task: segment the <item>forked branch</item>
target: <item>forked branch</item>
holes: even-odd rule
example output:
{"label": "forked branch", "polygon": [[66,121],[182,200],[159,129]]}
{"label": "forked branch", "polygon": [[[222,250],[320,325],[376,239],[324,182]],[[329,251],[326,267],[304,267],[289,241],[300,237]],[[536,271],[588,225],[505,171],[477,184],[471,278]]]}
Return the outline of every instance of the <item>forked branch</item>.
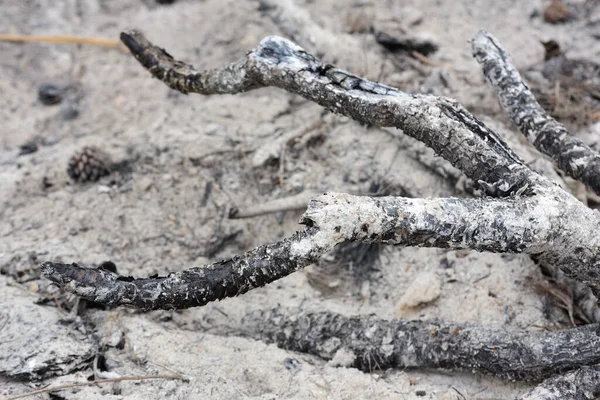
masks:
{"label": "forked branch", "polygon": [[[134,30],[121,34],[123,41],[142,65],[169,86],[180,91],[206,94],[237,93],[265,86],[276,86],[310,99],[333,111],[371,125],[396,127],[425,143],[480,185],[488,195],[499,197],[514,196],[508,201],[453,199],[423,200],[392,199],[371,217],[358,213],[359,219],[349,218],[371,200],[354,198],[334,199],[327,212],[321,214],[317,233],[302,233],[287,240],[260,248],[230,260],[166,277],[137,280],[114,278],[107,272],[93,272],[76,267],[50,263],[44,265],[44,274],[54,281],[85,297],[115,305],[122,304],[145,308],[182,308],[201,305],[220,298],[236,295],[271,282],[309,264],[340,241],[349,240],[392,242],[390,238],[400,236],[393,243],[408,246],[431,246],[501,252],[527,252],[563,269],[567,274],[595,289],[600,288],[599,256],[600,240],[591,234],[600,223],[600,216],[527,167],[497,135],[455,102],[440,97],[404,93],[394,88],[365,80],[322,63],[289,40],[277,37],[267,37],[244,58],[220,69],[201,71],[174,59],[164,50],[151,44],[140,32]],[[368,218],[396,219],[387,231],[375,232]],[[301,242],[305,253],[290,258],[290,247]],[[314,213],[319,201],[312,203],[304,222],[315,221]],[[334,204],[348,206],[330,208]]]}
{"label": "forked branch", "polygon": [[[497,135],[456,102],[440,97],[405,93],[391,87],[369,81],[322,63],[292,42],[278,37],[267,37],[245,57],[220,69],[201,71],[175,59],[134,30],[123,33],[121,39],[143,66],[173,89],[186,93],[214,94],[237,93],[271,85],[295,93],[364,124],[397,128],[426,144],[479,185],[491,199],[423,199],[358,197],[345,194],[327,194],[312,200],[301,221],[308,228],[283,241],[258,248],[225,261],[161,277],[138,279],[122,277],[108,271],[87,269],[74,264],[43,263],[43,275],[72,292],[99,303],[129,306],[147,310],[186,308],[237,295],[276,280],[309,265],[342,241],[378,242],[406,246],[419,246],[533,254],[543,261],[561,268],[567,275],[591,287],[597,294],[600,289],[600,237],[594,234],[600,224],[600,215],[525,165]],[[474,369],[508,379],[541,379],[553,374],[600,362],[598,325],[568,331],[543,334],[512,333],[479,327],[415,322],[384,321],[369,317],[349,318],[327,313],[290,317],[270,315],[250,333],[294,350],[307,351],[328,359],[334,351],[345,348],[357,355],[355,366],[365,369],[369,356],[383,367],[436,367]],[[476,55],[514,120],[539,147],[553,156],[561,168],[594,188],[597,177],[596,157],[549,121],[537,124],[544,117],[494,38],[482,31],[474,43]],[[331,338],[338,338],[333,348]]]}

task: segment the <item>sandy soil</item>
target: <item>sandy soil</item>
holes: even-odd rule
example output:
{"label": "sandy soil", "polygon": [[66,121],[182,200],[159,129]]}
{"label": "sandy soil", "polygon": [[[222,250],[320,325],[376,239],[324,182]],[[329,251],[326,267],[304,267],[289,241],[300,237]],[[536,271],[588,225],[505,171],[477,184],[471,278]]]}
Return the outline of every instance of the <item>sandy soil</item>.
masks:
{"label": "sandy soil", "polygon": [[[444,163],[418,144],[398,133],[361,126],[344,118],[325,114],[320,107],[276,89],[263,89],[241,95],[207,97],[177,94],[149,76],[125,51],[88,46],[0,43],[0,395],[9,397],[51,384],[84,381],[94,374],[92,366],[102,353],[98,377],[179,373],[190,379],[115,383],[60,391],[53,399],[239,398],[356,399],[512,399],[532,385],[506,382],[467,372],[433,371],[378,371],[367,374],[245,338],[207,333],[216,314],[239,315],[253,308],[281,305],[306,309],[328,309],[347,314],[374,313],[384,318],[442,319],[524,330],[554,329],[568,325],[568,318],[546,297],[536,291],[533,283],[543,279],[538,267],[527,257],[422,249],[383,248],[371,272],[358,281],[348,272],[340,275],[342,288],[324,294],[301,272],[259,290],[200,309],[142,314],[131,310],[89,308],[68,314],[74,299],[59,293],[39,276],[38,264],[45,260],[91,263],[113,260],[120,273],[139,277],[176,271],[235,255],[247,249],[285,237],[301,227],[297,223],[301,210],[243,220],[228,220],[228,210],[311,190],[368,193],[376,189],[407,196],[465,196],[459,181],[444,179],[430,163]],[[541,18],[547,1],[364,1],[297,1],[329,38],[358,47],[337,47],[323,57],[339,66],[409,91],[425,91],[458,99],[505,137],[531,164],[548,162],[526,146],[503,115],[470,52],[469,39],[482,27],[498,37],[523,70],[539,68],[545,55],[539,40],[556,39],[572,58],[600,59],[600,8],[578,0],[568,2],[574,11],[571,21],[553,26]],[[123,28],[137,27],[175,56],[203,67],[218,66],[235,59],[270,34],[282,34],[282,29],[259,11],[256,1],[181,0],[164,7],[152,1],[84,0],[0,0],[0,30],[10,34],[70,34],[115,38]],[[368,32],[350,34],[352,21],[394,24],[415,35],[430,37],[440,48],[430,56],[436,67],[404,56],[391,56],[376,44]],[[115,160],[130,160],[130,171],[112,174],[95,183],[74,184],[65,171],[70,155],[88,145],[99,146]],[[397,304],[406,289],[424,271],[438,275],[442,290],[438,299],[417,309],[398,311]],[[45,106],[38,99],[38,87],[46,82],[69,88],[61,105]],[[272,147],[294,131],[302,133],[293,146]],[[596,144],[599,123],[582,128],[591,144]],[[20,146],[35,141],[39,150],[20,156]],[[73,106],[80,110],[76,119],[65,118]],[[318,35],[307,47],[321,48]],[[287,358],[297,359],[297,367],[289,369]]]}

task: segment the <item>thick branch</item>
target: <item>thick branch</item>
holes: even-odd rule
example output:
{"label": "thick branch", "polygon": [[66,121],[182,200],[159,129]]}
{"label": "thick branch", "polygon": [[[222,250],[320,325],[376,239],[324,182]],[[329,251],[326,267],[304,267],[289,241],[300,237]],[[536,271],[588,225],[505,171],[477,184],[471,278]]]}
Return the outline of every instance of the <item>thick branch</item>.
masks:
{"label": "thick branch", "polygon": [[449,323],[421,321],[383,320],[373,315],[347,317],[332,312],[300,313],[289,310],[276,309],[265,311],[255,311],[247,315],[235,330],[259,340],[276,343],[281,348],[313,354],[330,361],[342,351],[352,360],[348,365],[369,372],[377,369],[398,368],[437,368],[458,369],[481,372],[509,380],[525,380],[536,381],[587,365],[593,365],[600,362],[600,327],[595,324],[574,329],[552,332],[512,332],[502,329]]}
{"label": "thick branch", "polygon": [[344,240],[386,243],[407,246],[420,246],[458,249],[463,248],[502,253],[525,253],[535,255],[540,259],[560,267],[570,276],[596,289],[600,288],[600,260],[598,252],[600,241],[595,235],[590,235],[600,224],[600,215],[559,190],[550,189],[529,197],[503,200],[443,198],[437,199],[414,199],[395,197],[370,198],[337,193],[325,194],[313,200],[302,218],[302,223],[333,233],[336,241]]}
{"label": "thick branch", "polygon": [[600,398],[600,368],[596,366],[588,368],[584,367],[572,372],[567,373],[563,375],[548,379],[517,400],[584,400]]}
{"label": "thick branch", "polygon": [[260,287],[290,274],[318,260],[322,254],[332,249],[334,244],[314,229],[308,229],[280,242],[259,247],[240,256],[203,267],[199,267],[176,273],[172,273],[165,277],[153,277],[141,279],[120,276],[107,270],[85,268],[75,264],[65,264],[49,262],[42,263],[42,272],[44,276],[69,291],[94,302],[112,306],[127,306],[143,310],[160,309],[180,309],[204,305],[209,302],[239,295],[255,288]]}
{"label": "thick branch", "polygon": [[368,81],[320,62],[295,44],[285,39],[273,36],[263,39],[258,48],[250,52],[246,58],[220,69],[200,72],[168,55],[165,51],[149,43],[139,31],[130,31],[121,34],[122,40],[144,67],[170,87],[183,92],[195,92],[203,94],[234,93],[266,86],[275,86],[300,95],[321,105],[334,112],[345,115],[365,124],[383,127],[395,127],[423,142],[480,185],[488,194],[496,196],[507,196],[537,185],[548,185],[547,181],[531,171],[508,147],[499,137],[453,100],[426,95],[408,94],[391,87]]}
{"label": "thick branch", "polygon": [[573,178],[581,181],[600,195],[600,154],[569,133],[563,125],[548,115],[539,104],[527,85],[523,80],[514,65],[509,54],[503,49],[497,39],[485,31],[479,31],[472,44],[474,55],[482,65],[484,74],[498,95],[501,105],[521,131],[534,146],[543,153],[551,157],[559,168]]}

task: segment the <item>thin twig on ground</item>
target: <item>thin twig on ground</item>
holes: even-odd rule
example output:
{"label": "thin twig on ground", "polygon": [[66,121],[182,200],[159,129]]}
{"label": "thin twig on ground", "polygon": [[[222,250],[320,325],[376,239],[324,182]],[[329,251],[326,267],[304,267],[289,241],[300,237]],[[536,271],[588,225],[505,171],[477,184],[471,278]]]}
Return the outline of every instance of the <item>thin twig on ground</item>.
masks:
{"label": "thin twig on ground", "polygon": [[249,218],[266,214],[284,211],[298,210],[305,209],[311,198],[315,197],[315,192],[303,192],[298,194],[278,199],[276,199],[260,204],[249,206],[239,209],[235,207],[230,210],[229,217],[233,219]]}

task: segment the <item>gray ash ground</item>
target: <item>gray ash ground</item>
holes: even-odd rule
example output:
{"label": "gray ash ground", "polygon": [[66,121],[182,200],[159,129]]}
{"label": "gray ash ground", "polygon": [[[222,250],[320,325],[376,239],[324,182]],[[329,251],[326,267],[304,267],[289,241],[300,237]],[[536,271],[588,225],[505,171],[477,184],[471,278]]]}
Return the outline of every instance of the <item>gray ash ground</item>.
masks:
{"label": "gray ash ground", "polygon": [[[384,184],[386,193],[410,196],[466,196],[459,181],[442,178],[436,166],[425,167],[417,159],[433,159],[431,151],[398,133],[362,126],[341,117],[326,115],[320,107],[276,89],[263,89],[235,96],[185,96],[172,91],[153,78],[125,51],[90,46],[0,43],[0,343],[0,395],[10,397],[45,385],[87,380],[92,375],[96,350],[103,354],[102,368],[96,368],[96,377],[180,373],[190,382],[168,381],[123,382],[61,391],[59,399],[218,398],[270,399],[274,398],[509,399],[532,387],[528,384],[505,382],[478,375],[441,371],[374,371],[371,375],[237,336],[209,333],[224,317],[238,318],[257,308],[281,306],[356,314],[374,313],[384,318],[441,319],[533,331],[568,327],[568,316],[535,289],[534,282],[545,278],[529,257],[422,249],[382,247],[373,273],[362,274],[360,283],[348,268],[339,268],[343,289],[323,294],[302,271],[247,295],[201,308],[175,312],[140,313],[125,309],[103,310],[88,304],[74,308],[75,300],[39,278],[38,264],[46,260],[100,264],[111,259],[122,274],[140,277],[176,271],[229,257],[251,248],[283,238],[297,230],[300,211],[240,220],[228,220],[228,210],[309,190],[368,193]],[[500,133],[530,163],[548,162],[526,145],[502,113],[470,50],[469,39],[482,27],[497,36],[522,70],[543,70],[544,48],[539,41],[556,40],[572,59],[599,59],[599,6],[555,26],[542,21],[546,1],[516,2],[407,0],[392,2],[298,2],[333,38],[351,34],[365,44],[336,66],[409,91],[427,92],[456,98]],[[269,34],[281,34],[281,29],[259,11],[256,2],[181,0],[165,6],[152,1],[83,0],[59,2],[40,0],[25,2],[0,0],[2,32],[29,34],[69,34],[117,38],[121,30],[135,26],[174,56],[200,67],[220,66],[239,57]],[[439,48],[428,56],[436,65],[424,64],[404,54],[386,54],[360,24],[369,19],[390,21],[411,34],[428,36]],[[132,160],[127,173],[111,173],[95,182],[75,183],[67,175],[68,158],[86,146],[98,146],[115,160]],[[435,272],[442,281],[440,298],[416,309],[398,311],[397,304],[407,288],[423,272]],[[290,132],[325,118],[325,124],[295,139],[265,165],[252,163],[255,154]],[[64,103],[49,107],[38,99],[38,88],[45,83],[77,90],[67,101],[78,113],[65,113]],[[580,130],[582,138],[595,145],[600,126],[591,119]],[[568,1],[576,12],[592,2]]]}

